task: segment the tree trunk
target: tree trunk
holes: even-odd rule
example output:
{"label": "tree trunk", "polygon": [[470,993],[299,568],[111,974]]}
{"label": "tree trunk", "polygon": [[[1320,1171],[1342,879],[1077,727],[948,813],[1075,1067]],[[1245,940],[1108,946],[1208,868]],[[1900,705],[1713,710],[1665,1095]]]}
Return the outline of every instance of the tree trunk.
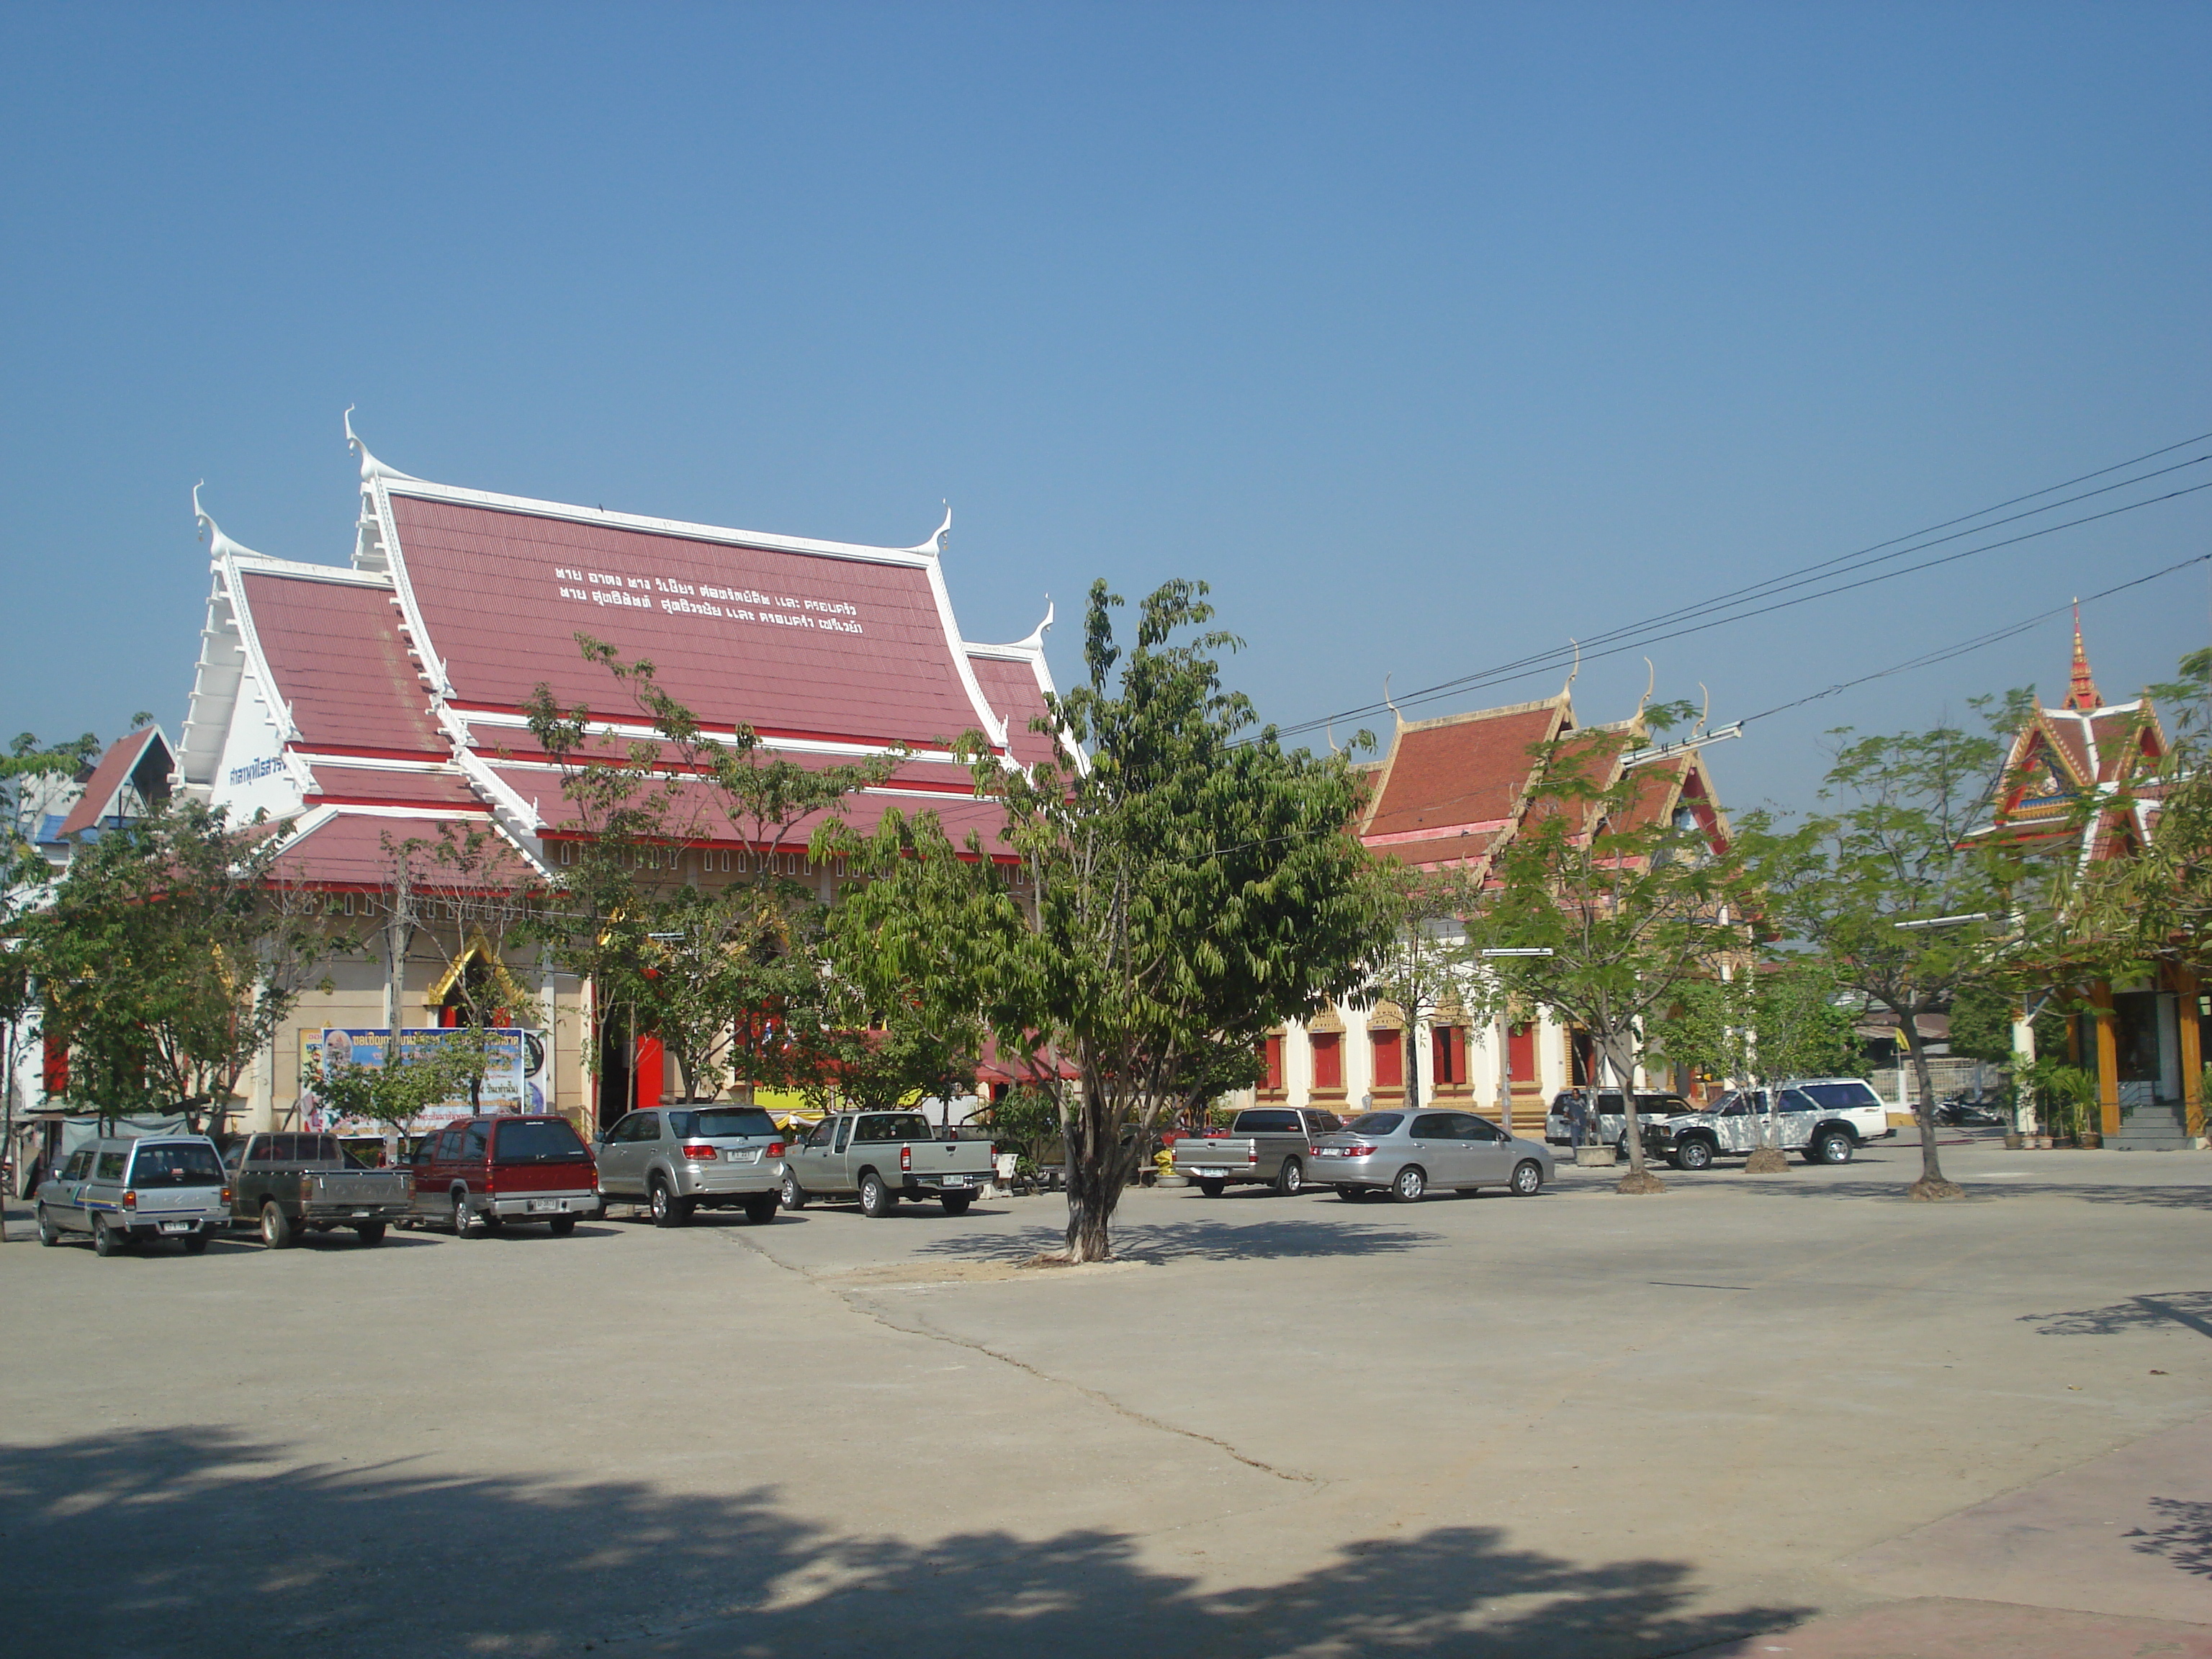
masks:
{"label": "tree trunk", "polygon": [[1406,1024],[1401,1033],[1403,1085],[1403,1108],[1409,1113],[1419,1109],[1420,1103],[1419,1095],[1417,1025],[1411,1011],[1407,1011]]}
{"label": "tree trunk", "polygon": [[1097,1085],[1097,1067],[1085,1066],[1083,1097],[1073,1113],[1063,1115],[1066,1146],[1067,1212],[1066,1259],[1071,1265],[1104,1261],[1110,1257],[1110,1224],[1126,1174],[1115,1127],[1121,1114],[1110,1109],[1103,1090]]}
{"label": "tree trunk", "polygon": [[1923,1169],[1922,1176],[1907,1191],[1916,1200],[1932,1200],[1963,1197],[1963,1189],[1945,1177],[1940,1166],[1934,1116],[1935,1098],[1930,1069],[1913,1012],[1893,1007],[1900,1020],[1899,1029],[1911,1060],[1918,1093],[1914,1112],[1921,1139]]}
{"label": "tree trunk", "polygon": [[1646,1170],[1634,1088],[1634,1059],[1632,1048],[1626,1037],[1614,1036],[1601,1046],[1607,1067],[1615,1073],[1622,1094],[1624,1110],[1623,1138],[1629,1156],[1629,1173],[1618,1183],[1616,1190],[1625,1194],[1641,1194],[1664,1192],[1664,1182]]}

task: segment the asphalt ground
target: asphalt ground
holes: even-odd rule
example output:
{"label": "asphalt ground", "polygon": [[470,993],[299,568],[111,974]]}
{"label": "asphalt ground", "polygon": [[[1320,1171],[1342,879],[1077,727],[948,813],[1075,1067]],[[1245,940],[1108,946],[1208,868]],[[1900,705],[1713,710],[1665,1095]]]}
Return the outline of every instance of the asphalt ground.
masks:
{"label": "asphalt ground", "polygon": [[1942,1152],[1966,1201],[1910,1203],[1917,1148],[1888,1143],[1839,1168],[1672,1176],[1664,1196],[1620,1198],[1603,1172],[1568,1170],[1549,1193],[1350,1206],[1325,1194],[1133,1190],[1116,1223],[1121,1260],[1078,1270],[1016,1267],[1060,1235],[1055,1197],[988,1201],[957,1220],[921,1206],[879,1221],[819,1205],[760,1229],[720,1215],[666,1231],[620,1213],[561,1241],[532,1228],[485,1240],[399,1232],[373,1250],[341,1234],[282,1253],[241,1242],[99,1261],[86,1244],[40,1249],[20,1208],[0,1260],[0,1635],[9,1650],[103,1655],[805,1654],[911,1653],[1620,1655],[2212,1653],[2212,1155],[2018,1152],[1963,1137]]}

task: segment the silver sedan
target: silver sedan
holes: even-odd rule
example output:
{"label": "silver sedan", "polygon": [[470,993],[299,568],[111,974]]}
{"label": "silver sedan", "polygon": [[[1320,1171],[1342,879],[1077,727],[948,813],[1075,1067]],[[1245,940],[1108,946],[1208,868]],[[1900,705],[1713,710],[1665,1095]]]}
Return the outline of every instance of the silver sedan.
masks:
{"label": "silver sedan", "polygon": [[1540,1193],[1553,1174],[1553,1158],[1542,1141],[1517,1139],[1474,1112],[1425,1109],[1416,1112],[1376,1111],[1357,1119],[1343,1132],[1317,1139],[1305,1174],[1308,1184],[1334,1186],[1340,1198],[1356,1201],[1386,1191],[1399,1202],[1417,1202],[1432,1188],[1471,1194],[1484,1186],[1503,1187],[1519,1197]]}

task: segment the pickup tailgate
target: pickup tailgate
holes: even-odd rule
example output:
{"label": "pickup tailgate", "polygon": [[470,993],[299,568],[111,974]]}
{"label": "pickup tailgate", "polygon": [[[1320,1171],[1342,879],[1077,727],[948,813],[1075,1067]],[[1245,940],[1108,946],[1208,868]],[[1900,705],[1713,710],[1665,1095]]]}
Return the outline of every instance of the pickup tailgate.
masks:
{"label": "pickup tailgate", "polygon": [[951,1140],[915,1140],[901,1144],[901,1174],[916,1183],[980,1187],[994,1175],[993,1144],[986,1139]]}
{"label": "pickup tailgate", "polygon": [[411,1200],[411,1176],[404,1170],[309,1170],[303,1177],[303,1200],[309,1210],[346,1212],[360,1209],[405,1209]]}
{"label": "pickup tailgate", "polygon": [[1178,1174],[1200,1176],[1226,1176],[1247,1173],[1257,1166],[1261,1155],[1260,1141],[1254,1137],[1220,1137],[1179,1139],[1175,1145],[1174,1168]]}

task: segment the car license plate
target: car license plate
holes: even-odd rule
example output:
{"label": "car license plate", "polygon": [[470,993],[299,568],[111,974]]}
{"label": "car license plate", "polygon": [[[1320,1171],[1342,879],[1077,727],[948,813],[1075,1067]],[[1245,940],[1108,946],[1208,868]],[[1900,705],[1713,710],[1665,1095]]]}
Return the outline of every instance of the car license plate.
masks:
{"label": "car license plate", "polygon": [[193,1231],[196,1223],[187,1220],[161,1222],[161,1231],[167,1233],[179,1233]]}
{"label": "car license plate", "polygon": [[561,1200],[527,1200],[527,1212],[532,1213],[561,1212],[564,1207]]}
{"label": "car license plate", "polygon": [[1224,1177],[1227,1172],[1224,1168],[1209,1167],[1198,1169],[1194,1171],[1198,1176],[1205,1177]]}
{"label": "car license plate", "polygon": [[948,1187],[964,1187],[969,1184],[969,1177],[964,1175],[952,1175],[944,1178],[943,1184]]}

